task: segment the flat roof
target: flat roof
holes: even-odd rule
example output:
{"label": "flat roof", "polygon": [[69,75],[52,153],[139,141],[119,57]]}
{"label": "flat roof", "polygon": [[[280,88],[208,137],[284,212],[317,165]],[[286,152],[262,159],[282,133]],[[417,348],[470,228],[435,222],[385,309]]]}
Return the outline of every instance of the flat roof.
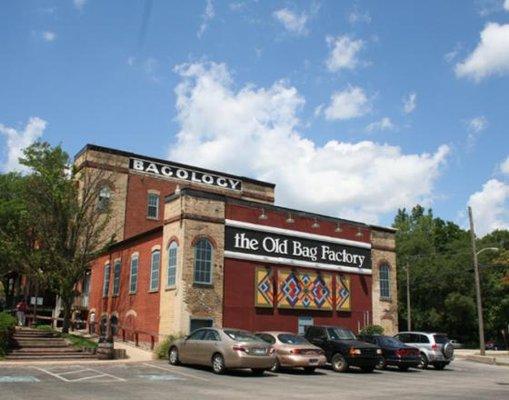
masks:
{"label": "flat roof", "polygon": [[273,188],[276,186],[274,183],[266,182],[243,176],[235,175],[219,171],[211,170],[195,166],[175,162],[171,161],[143,155],[107,147],[101,146],[94,144],[86,144],[74,157],[75,160],[87,150],[92,150],[100,152],[123,156],[133,158],[137,158],[165,164],[171,164],[182,168],[193,169],[201,172],[224,176],[256,184],[262,186]]}

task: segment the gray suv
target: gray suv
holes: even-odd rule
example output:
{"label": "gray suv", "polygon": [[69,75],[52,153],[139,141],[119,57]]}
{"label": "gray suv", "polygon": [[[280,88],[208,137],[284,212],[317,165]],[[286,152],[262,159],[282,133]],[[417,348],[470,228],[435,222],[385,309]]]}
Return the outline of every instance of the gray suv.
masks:
{"label": "gray suv", "polygon": [[454,347],[446,335],[441,333],[411,332],[400,332],[394,337],[406,344],[419,349],[421,356],[421,360],[420,367],[425,370],[429,364],[433,365],[435,369],[444,369],[454,358]]}

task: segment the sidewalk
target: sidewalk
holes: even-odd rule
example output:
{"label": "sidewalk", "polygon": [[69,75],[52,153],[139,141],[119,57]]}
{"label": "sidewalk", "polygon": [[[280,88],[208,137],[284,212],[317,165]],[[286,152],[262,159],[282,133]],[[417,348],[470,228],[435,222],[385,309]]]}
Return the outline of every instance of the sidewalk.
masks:
{"label": "sidewalk", "polygon": [[[152,351],[146,350],[121,341],[114,341],[114,349],[124,349],[126,352],[127,358],[123,359],[103,360],[94,359],[84,360],[62,360],[26,361],[0,361],[0,367],[22,366],[31,365],[58,365],[81,364],[122,364],[127,363],[148,362],[154,360],[155,357]],[[77,335],[96,341],[99,339],[96,335],[92,336],[82,331],[73,331],[70,333]]]}
{"label": "sidewalk", "polygon": [[509,366],[509,351],[495,351],[487,350],[485,356],[480,356],[480,349],[455,349],[455,357],[471,361],[478,362],[487,364],[496,365]]}

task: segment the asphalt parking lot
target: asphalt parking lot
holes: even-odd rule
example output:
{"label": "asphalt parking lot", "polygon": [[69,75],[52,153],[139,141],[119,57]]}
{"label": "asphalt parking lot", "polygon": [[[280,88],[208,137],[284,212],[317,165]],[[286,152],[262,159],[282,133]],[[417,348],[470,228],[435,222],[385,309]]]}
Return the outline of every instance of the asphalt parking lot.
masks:
{"label": "asphalt parking lot", "polygon": [[213,399],[308,398],[375,399],[437,399],[509,399],[509,367],[487,365],[458,360],[444,371],[433,370],[401,372],[397,370],[379,371],[367,374],[354,371],[340,374],[327,369],[321,369],[310,375],[295,371],[286,371],[275,374],[269,373],[262,377],[254,377],[247,371],[234,371],[222,376],[216,376],[206,369],[190,367],[173,367],[162,361],[113,365],[79,364],[0,367],[0,400],[22,400],[38,398],[75,400],[84,399],[145,399],[193,399],[202,398]]}

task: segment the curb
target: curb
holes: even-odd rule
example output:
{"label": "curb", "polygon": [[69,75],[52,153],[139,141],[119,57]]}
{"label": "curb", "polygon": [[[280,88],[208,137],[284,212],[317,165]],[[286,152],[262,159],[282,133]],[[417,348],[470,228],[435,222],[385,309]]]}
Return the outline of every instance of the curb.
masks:
{"label": "curb", "polygon": [[501,361],[495,357],[491,356],[471,355],[466,355],[462,356],[457,356],[457,357],[468,361],[480,363],[490,365],[505,366],[509,366],[509,360],[507,361]]}

